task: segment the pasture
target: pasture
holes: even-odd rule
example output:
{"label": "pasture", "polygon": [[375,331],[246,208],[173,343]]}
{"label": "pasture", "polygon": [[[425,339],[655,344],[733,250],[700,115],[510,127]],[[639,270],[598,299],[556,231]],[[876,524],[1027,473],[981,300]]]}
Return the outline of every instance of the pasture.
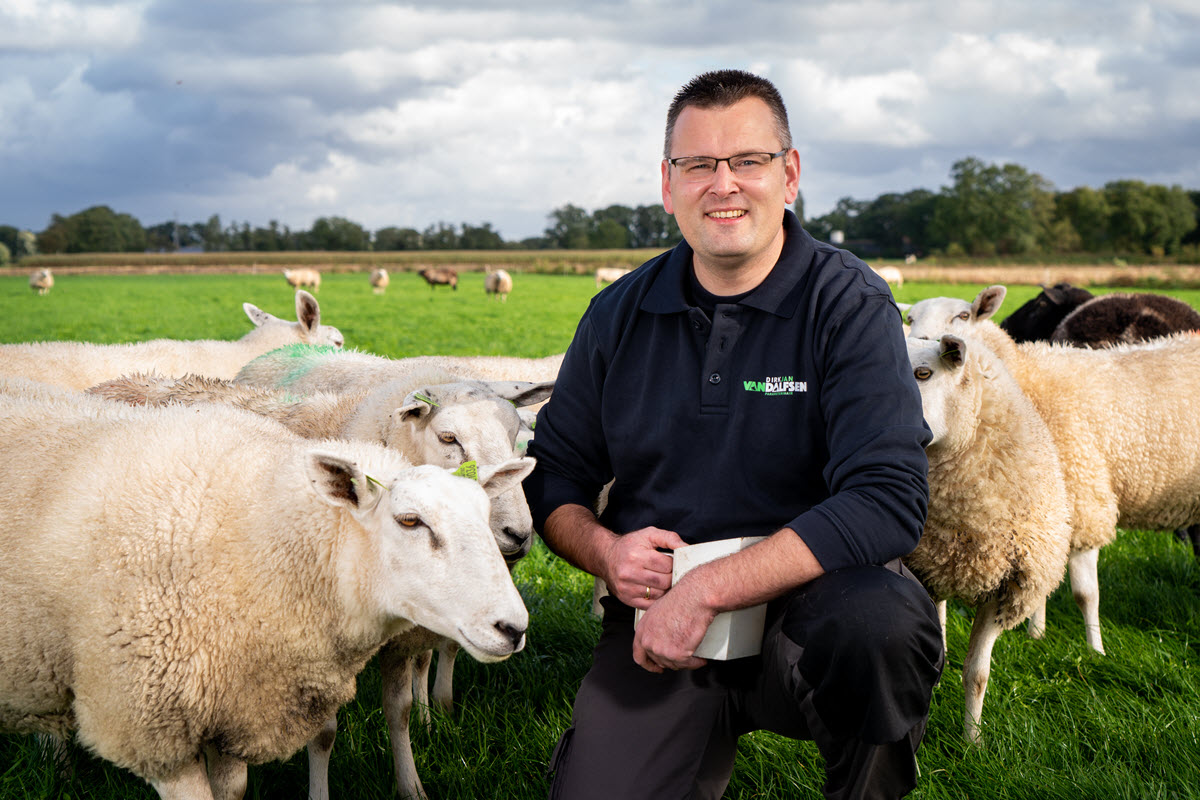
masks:
{"label": "pasture", "polygon": [[[1200,798],[1200,570],[1189,548],[1164,531],[1125,531],[1100,554],[1101,613],[1107,656],[1097,656],[1084,642],[1082,621],[1066,584],[1050,598],[1046,639],[1031,641],[1021,628],[1001,635],[995,649],[982,726],[984,745],[977,748],[963,742],[961,668],[970,626],[970,611],[950,604],[947,667],[934,696],[929,726],[919,755],[920,781],[912,797],[943,800],[999,798]],[[483,666],[461,655],[455,676],[456,711],[450,716],[435,713],[431,730],[413,725],[414,753],[424,785],[434,800],[530,800],[547,796],[546,764],[560,731],[569,724],[573,694],[588,665],[599,623],[589,614],[592,580],[554,557],[540,542],[513,574],[532,616],[526,649],[503,663]],[[385,295],[372,295],[366,273],[324,274],[319,298],[323,322],[341,328],[348,346],[393,357],[435,353],[540,356],[563,351],[596,288],[591,276],[514,274],[514,290],[505,304],[484,295],[482,273],[462,273],[458,290],[430,289],[415,273],[394,274]],[[236,339],[251,328],[240,306],[246,300],[282,318],[293,319],[293,293],[281,275],[74,275],[58,277],[50,295],[36,297],[23,274],[0,275],[0,342],[59,338],[121,343],[158,337]],[[45,762],[33,737],[0,735],[0,798],[155,798],[155,792],[129,773],[74,750],[70,776],[60,776]],[[379,671],[373,663],[359,677],[358,699],[342,709],[329,777],[334,797],[390,799],[394,794],[390,749],[379,699]],[[819,798],[821,759],[813,745],[758,732],[743,738],[727,798]],[[302,751],[289,760],[250,768],[249,798],[304,797],[307,784],[306,756]],[[971,299],[985,284],[909,283],[896,293],[902,303],[944,294]],[[1000,319],[1037,293],[1034,286],[1011,286]],[[1200,308],[1200,290],[1170,292]]]}

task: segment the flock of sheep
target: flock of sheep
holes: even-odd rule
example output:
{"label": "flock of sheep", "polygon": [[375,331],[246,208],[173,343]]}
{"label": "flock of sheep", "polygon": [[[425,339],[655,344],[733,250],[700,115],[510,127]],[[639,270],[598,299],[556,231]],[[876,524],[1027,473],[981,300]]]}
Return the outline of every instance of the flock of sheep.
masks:
{"label": "flock of sheep", "polygon": [[[500,660],[522,649],[529,617],[508,570],[531,549],[534,531],[520,485],[534,463],[522,455],[535,427],[531,409],[549,398],[562,358],[428,357],[395,360],[345,349],[341,332],[321,322],[317,300],[300,288],[294,323],[243,304],[254,328],[236,342],[159,340],[127,345],[51,342],[0,345],[0,474],[10,488],[0,500],[0,603],[23,611],[0,620],[0,729],[43,734],[61,750],[68,737],[150,782],[163,798],[239,798],[245,790],[247,765],[287,757],[307,744],[311,798],[326,798],[338,707],[353,697],[356,674],[380,652],[383,702],[400,794],[424,797],[408,734],[409,716],[427,707],[431,652],[440,652],[432,701],[451,707],[453,659],[461,647],[481,661]],[[1102,654],[1096,554],[1123,527],[1187,530],[1199,555],[1200,427],[1195,424],[1200,335],[1200,315],[1181,302],[1144,295],[1094,298],[1070,287],[1051,287],[996,326],[1005,288],[993,285],[971,301],[938,297],[905,307],[908,353],[934,440],[928,445],[930,501],[925,535],[906,560],[938,603],[944,630],[946,599],[959,598],[976,610],[963,671],[965,736],[977,742],[993,646],[1000,633],[1027,620],[1030,636],[1044,635],[1046,600],[1067,574],[1092,648]],[[488,275],[488,292],[506,296],[512,279],[501,269]],[[286,271],[288,282],[317,289],[321,277]]]}

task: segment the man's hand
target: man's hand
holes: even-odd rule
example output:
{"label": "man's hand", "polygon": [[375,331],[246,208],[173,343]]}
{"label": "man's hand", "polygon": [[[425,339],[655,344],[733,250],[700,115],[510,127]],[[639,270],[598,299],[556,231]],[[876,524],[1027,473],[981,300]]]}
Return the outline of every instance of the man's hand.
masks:
{"label": "man's hand", "polygon": [[660,552],[658,548],[673,549],[687,545],[677,533],[653,527],[648,527],[613,538],[604,555],[604,570],[602,576],[610,593],[630,607],[647,610],[655,600],[662,598],[671,585],[673,562],[672,555]]}
{"label": "man's hand", "polygon": [[692,571],[644,613],[637,627],[633,644],[633,658],[640,666],[652,672],[660,673],[667,669],[695,669],[705,665],[707,661],[693,655],[717,613],[703,605],[699,593],[693,590],[700,586]]}

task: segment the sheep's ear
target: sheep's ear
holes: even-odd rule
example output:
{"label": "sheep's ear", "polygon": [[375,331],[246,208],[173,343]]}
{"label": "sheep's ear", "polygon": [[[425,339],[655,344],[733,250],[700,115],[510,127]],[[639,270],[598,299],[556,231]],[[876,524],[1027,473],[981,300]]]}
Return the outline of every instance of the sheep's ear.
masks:
{"label": "sheep's ear", "polygon": [[309,293],[303,290],[297,290],[295,295],[296,315],[299,323],[309,334],[319,327],[320,316],[319,305],[316,299]]}
{"label": "sheep's ear", "polygon": [[312,486],[322,500],[330,505],[345,507],[357,512],[369,511],[374,508],[383,495],[382,487],[367,476],[355,462],[334,453],[316,450],[307,453],[307,472]]}
{"label": "sheep's ear", "polygon": [[977,320],[983,320],[992,316],[1000,307],[1006,295],[1006,288],[1002,285],[993,285],[981,291],[972,305],[972,312]]}
{"label": "sheep's ear", "polygon": [[518,407],[527,406],[540,402],[549,398],[553,390],[555,381],[548,381],[537,383],[521,381],[494,381],[485,382],[489,389],[501,398],[508,400]]}
{"label": "sheep's ear", "polygon": [[966,345],[963,340],[955,336],[947,334],[941,337],[939,358],[948,368],[953,369],[961,367],[964,361],[966,353]]}
{"label": "sheep's ear", "polygon": [[478,481],[490,498],[494,498],[517,487],[533,470],[536,465],[536,459],[525,457],[512,459],[497,465],[478,465]]}
{"label": "sheep's ear", "polygon": [[243,307],[244,311],[256,327],[262,326],[266,322],[276,317],[260,309],[249,302],[244,302]]}
{"label": "sheep's ear", "polygon": [[428,387],[411,392],[405,397],[403,405],[395,411],[395,416],[401,421],[415,421],[430,414],[438,405]]}

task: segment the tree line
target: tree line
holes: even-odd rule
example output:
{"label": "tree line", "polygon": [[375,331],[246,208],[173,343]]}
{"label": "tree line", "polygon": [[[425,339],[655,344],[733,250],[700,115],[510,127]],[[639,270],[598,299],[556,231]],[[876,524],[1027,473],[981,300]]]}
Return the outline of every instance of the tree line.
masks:
{"label": "tree line", "polygon": [[[950,184],[935,192],[925,189],[883,194],[872,200],[840,199],[831,212],[805,221],[802,196],[793,207],[816,239],[845,242],[845,246],[864,257],[900,257],[908,255],[989,256],[1086,253],[1166,255],[1200,259],[1200,192],[1130,180],[1112,181],[1100,189],[1082,187],[1060,192],[1041,176],[1015,164],[994,165],[972,157],[953,164]],[[36,253],[130,252],[191,250],[220,251],[344,251],[669,248],[682,239],[676,221],[659,205],[633,207],[614,205],[591,211],[569,204],[551,211],[542,236],[508,242],[487,222],[480,225],[439,222],[424,229],[386,227],[373,231],[343,217],[321,217],[307,230],[294,230],[273,220],[265,227],[251,227],[249,222],[222,223],[218,215],[193,224],[168,221],[145,227],[133,216],[99,205],[65,217],[55,213],[46,229],[36,234],[0,224],[0,263]]]}

